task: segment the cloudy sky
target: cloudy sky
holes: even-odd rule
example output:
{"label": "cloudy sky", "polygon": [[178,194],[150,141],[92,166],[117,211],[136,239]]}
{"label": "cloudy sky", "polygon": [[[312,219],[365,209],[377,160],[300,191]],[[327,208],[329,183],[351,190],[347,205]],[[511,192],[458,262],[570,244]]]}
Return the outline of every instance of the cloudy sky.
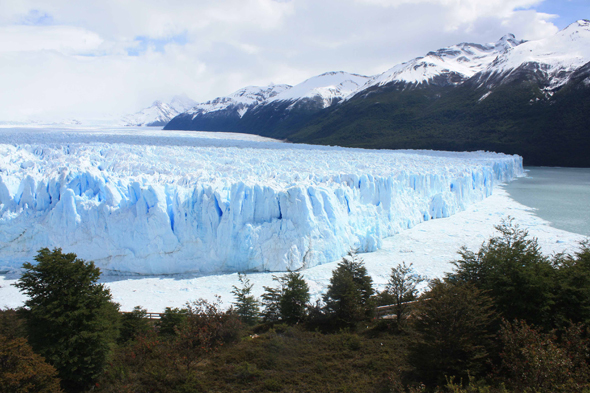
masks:
{"label": "cloudy sky", "polygon": [[81,119],[135,112],[157,99],[165,100],[182,93],[199,102],[228,94],[244,86],[277,83],[295,84],[320,73],[340,70],[368,75],[380,73],[396,64],[424,54],[431,50],[465,41],[481,43],[491,42],[510,32],[523,39],[538,39],[552,34],[578,19],[590,19],[590,0],[219,0],[213,1],[191,0],[98,0],[92,1],[50,0],[0,0],[0,121]]}

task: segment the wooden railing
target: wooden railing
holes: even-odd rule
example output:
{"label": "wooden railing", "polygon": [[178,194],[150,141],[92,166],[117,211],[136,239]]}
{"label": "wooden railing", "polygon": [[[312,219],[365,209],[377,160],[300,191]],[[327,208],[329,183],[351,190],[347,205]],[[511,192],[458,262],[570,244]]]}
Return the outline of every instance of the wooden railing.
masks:
{"label": "wooden railing", "polygon": [[[153,319],[161,319],[162,315],[164,315],[164,313],[148,312],[145,314],[145,318],[148,319],[152,320]],[[121,312],[121,314],[132,314],[132,312]]]}
{"label": "wooden railing", "polygon": [[[396,304],[387,305],[376,307],[375,312],[375,318],[380,319],[396,319],[397,317],[395,312],[398,305]],[[429,299],[419,299],[415,300],[401,303],[401,305],[410,305],[422,301],[431,300]]]}

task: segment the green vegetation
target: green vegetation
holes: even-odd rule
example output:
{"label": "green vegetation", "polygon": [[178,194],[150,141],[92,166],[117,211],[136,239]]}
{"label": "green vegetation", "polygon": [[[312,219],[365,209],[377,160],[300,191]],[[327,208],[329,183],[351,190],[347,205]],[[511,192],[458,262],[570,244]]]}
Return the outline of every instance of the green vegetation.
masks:
{"label": "green vegetation", "polygon": [[112,302],[110,292],[101,284],[97,284],[101,271],[91,262],[86,262],[77,258],[75,254],[63,254],[60,249],[49,250],[45,248],[40,250],[35,259],[38,264],[24,263],[25,271],[15,286],[29,296],[21,313],[25,323],[28,341],[35,352],[44,357],[47,362],[57,369],[63,388],[68,391],[79,391],[89,387],[102,373],[107,363],[107,357],[117,337],[119,321],[118,305]]}
{"label": "green vegetation", "polygon": [[262,296],[262,302],[264,309],[262,313],[263,322],[276,322],[280,321],[292,324],[296,324],[305,320],[309,306],[309,288],[302,275],[297,272],[288,272],[286,275],[278,277],[273,275],[273,280],[279,283],[278,288],[264,287],[265,292]]}
{"label": "green vegetation", "polygon": [[238,278],[243,287],[239,288],[233,285],[232,295],[233,293],[236,299],[234,304],[237,314],[242,322],[247,325],[253,325],[258,322],[260,310],[259,302],[251,293],[253,285],[245,275],[239,274]]}
{"label": "green vegetation", "polygon": [[371,278],[368,274],[363,261],[355,252],[349,252],[348,256],[343,258],[334,271],[327,289],[324,299],[326,311],[337,327],[353,327],[359,322],[369,319],[373,315],[374,303],[372,298],[374,291]]}
{"label": "green vegetation", "polygon": [[[292,130],[286,137],[293,142],[381,149],[428,149],[458,151],[488,150],[523,156],[526,165],[590,167],[590,157],[586,153],[590,147],[590,120],[585,114],[590,111],[590,89],[579,80],[573,78],[568,84],[551,96],[546,96],[542,90],[543,86],[527,80],[519,80],[489,88],[467,82],[458,87],[429,85],[411,89],[394,86],[377,87],[340,105],[316,114],[301,128]],[[489,90],[493,92],[486,99],[480,100]]]}
{"label": "green vegetation", "polygon": [[[461,249],[453,271],[443,278],[431,281],[421,295],[418,288],[423,279],[404,263],[393,268],[387,289],[376,296],[361,258],[352,252],[340,262],[334,271],[323,303],[309,304],[309,289],[301,273],[292,272],[276,278],[277,288],[266,287],[262,299],[261,324],[252,320],[256,315],[251,305],[259,301],[251,296],[252,286],[244,275],[240,277],[242,288],[234,287],[235,306],[225,311],[218,302],[196,301],[181,309],[167,308],[160,321],[154,325],[144,318],[146,312],[139,307],[123,316],[121,323],[112,323],[122,331],[118,343],[110,339],[102,369],[91,378],[93,385],[67,382],[62,385],[70,391],[118,392],[408,392],[497,393],[536,392],[590,392],[590,304],[590,247],[585,242],[577,253],[548,256],[541,254],[536,240],[509,220],[498,227],[499,234],[485,242],[477,252]],[[29,326],[33,308],[46,303],[39,301],[20,311],[4,310],[0,313],[0,382],[11,387],[23,382],[29,390],[16,388],[7,391],[59,391],[55,370],[31,352],[26,340],[36,339]],[[91,273],[86,286],[96,285],[93,265],[57,250],[40,250],[35,281],[30,278],[32,265],[18,285],[23,288],[52,287],[55,274],[40,268],[41,260],[69,260],[55,265],[59,272]],[[111,297],[101,287],[72,293],[88,299],[73,301],[71,292],[61,293],[58,285],[45,297],[64,304],[102,304]],[[71,354],[70,342],[77,342],[82,337],[97,337],[96,326],[101,326],[102,320],[60,333],[64,337],[49,348]],[[392,305],[390,319],[371,319],[375,305],[387,301]],[[87,359],[76,356],[74,360],[81,371],[88,366]],[[59,371],[64,361],[59,356],[57,361],[46,358]],[[77,274],[82,281],[86,274]]]}

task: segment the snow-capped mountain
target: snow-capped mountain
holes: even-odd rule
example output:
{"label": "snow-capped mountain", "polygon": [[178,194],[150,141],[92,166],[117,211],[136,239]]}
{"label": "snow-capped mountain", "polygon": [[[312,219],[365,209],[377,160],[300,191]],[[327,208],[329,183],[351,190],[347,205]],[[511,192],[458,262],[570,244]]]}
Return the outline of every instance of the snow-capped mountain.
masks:
{"label": "snow-capped mountain", "polygon": [[507,51],[492,62],[482,73],[478,81],[487,85],[495,85],[516,79],[521,78],[523,73],[533,74],[536,81],[543,83],[548,90],[554,90],[564,85],[575,71],[590,61],[590,20],[579,20],[552,36],[544,39],[524,43]]}
{"label": "snow-capped mountain", "polygon": [[357,90],[351,96],[375,86],[382,86],[393,83],[398,83],[418,85],[423,84],[460,84],[486,68],[490,64],[500,55],[505,54],[525,41],[515,39],[514,35],[508,34],[496,42],[482,45],[473,43],[462,43],[430,52],[426,55],[395,66],[383,73],[372,78]]}
{"label": "snow-capped mountain", "polygon": [[206,131],[216,131],[249,132],[247,124],[255,124],[273,113],[279,115],[270,122],[283,121],[302,112],[308,113],[314,113],[339,102],[368,81],[369,77],[340,71],[325,73],[309,79],[295,86],[272,84],[266,87],[245,87],[226,97],[219,97],[215,99],[198,105],[173,119],[165,129],[190,129]]}
{"label": "snow-capped mountain", "polygon": [[370,78],[342,72],[331,72],[314,77],[238,111],[230,98],[215,100],[191,115],[181,114],[172,120],[164,129],[241,132],[298,142],[372,148],[396,148],[452,150],[490,150],[522,155],[528,165],[590,166],[590,141],[588,137],[590,105],[590,21],[579,20],[549,38],[525,42],[510,34],[493,43],[483,44],[463,43],[432,51],[423,56],[395,66],[383,73]]}
{"label": "snow-capped mountain", "polygon": [[240,89],[226,97],[219,97],[204,103],[194,105],[192,109],[186,112],[193,117],[192,118],[212,112],[217,112],[226,110],[232,114],[237,114],[240,118],[251,108],[264,102],[270,98],[275,97],[292,86],[283,84],[279,85],[271,84],[265,87],[250,86]]}
{"label": "snow-capped mountain", "polygon": [[338,102],[355,91],[361,86],[365,84],[370,78],[366,76],[339,71],[340,72],[328,72],[311,78],[283,92],[268,100],[270,102],[291,102],[291,107],[300,101],[305,99],[317,101],[323,109]]}
{"label": "snow-capped mountain", "polygon": [[125,116],[122,120],[123,124],[127,126],[164,126],[173,118],[179,114],[185,112],[191,108],[198,104],[198,103],[189,98],[185,95],[176,95],[167,103],[157,100],[149,107],[145,108],[134,114]]}

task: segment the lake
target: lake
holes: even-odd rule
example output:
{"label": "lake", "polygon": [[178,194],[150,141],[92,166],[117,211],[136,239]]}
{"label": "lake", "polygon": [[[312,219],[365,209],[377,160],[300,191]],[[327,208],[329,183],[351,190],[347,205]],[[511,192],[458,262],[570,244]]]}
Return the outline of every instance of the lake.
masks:
{"label": "lake", "polygon": [[563,168],[541,167],[526,167],[527,176],[515,180],[504,187],[513,199],[527,206],[535,208],[538,216],[551,222],[553,227],[587,236],[590,236],[590,168]]}

